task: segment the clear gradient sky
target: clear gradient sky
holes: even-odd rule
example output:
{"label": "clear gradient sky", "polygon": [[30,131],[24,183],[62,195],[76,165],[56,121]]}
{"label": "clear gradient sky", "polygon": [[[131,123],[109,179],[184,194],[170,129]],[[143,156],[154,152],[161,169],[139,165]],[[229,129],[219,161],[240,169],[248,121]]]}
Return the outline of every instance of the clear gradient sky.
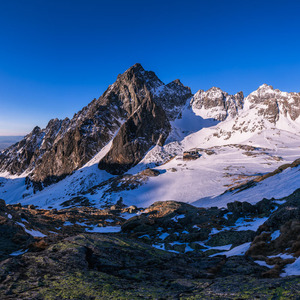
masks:
{"label": "clear gradient sky", "polygon": [[0,0],[0,135],[22,135],[30,132],[35,125],[44,127],[51,118],[61,118],[70,117],[93,99],[99,97],[118,75],[136,62],[140,62],[145,69],[155,71],[159,78],[166,83],[178,78],[195,92],[199,89],[208,89],[212,86],[217,86],[230,93],[234,93],[243,90],[246,95],[263,83],[268,83],[281,90],[300,92],[300,1],[228,0],[169,1],[113,0]]}

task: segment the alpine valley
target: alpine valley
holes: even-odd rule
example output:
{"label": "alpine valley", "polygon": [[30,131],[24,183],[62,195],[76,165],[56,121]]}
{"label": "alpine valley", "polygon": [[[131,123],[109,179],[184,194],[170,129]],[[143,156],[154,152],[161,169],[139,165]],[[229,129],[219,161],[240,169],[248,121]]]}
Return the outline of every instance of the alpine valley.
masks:
{"label": "alpine valley", "polygon": [[94,100],[70,119],[52,119],[44,129],[36,127],[20,141],[0,152],[0,204],[0,290],[3,299],[300,299],[300,93],[283,92],[265,83],[247,96],[241,92],[231,95],[217,87],[192,93],[190,88],[182,84],[179,78],[165,85],[152,71],[147,71],[138,63],[117,77],[100,98]]}

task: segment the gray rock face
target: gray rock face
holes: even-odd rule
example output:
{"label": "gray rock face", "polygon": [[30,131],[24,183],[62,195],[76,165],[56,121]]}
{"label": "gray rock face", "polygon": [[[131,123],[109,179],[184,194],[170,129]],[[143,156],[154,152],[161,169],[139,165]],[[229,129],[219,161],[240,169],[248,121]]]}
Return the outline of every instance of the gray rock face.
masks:
{"label": "gray rock face", "polygon": [[300,93],[294,93],[282,92],[266,84],[264,84],[245,98],[241,92],[233,96],[229,95],[218,88],[212,88],[205,92],[201,90],[195,94],[191,101],[191,105],[195,113],[205,119],[210,118],[221,121],[227,121],[226,126],[222,126],[222,122],[218,127],[210,138],[213,137],[229,140],[234,134],[237,138],[239,134],[248,133],[261,132],[268,128],[273,128],[275,126],[279,129],[291,128],[292,131],[299,131],[297,122],[290,122],[296,120],[300,115]]}
{"label": "gray rock face", "polygon": [[[171,119],[176,113],[176,109],[172,110],[175,104],[179,106],[185,104],[187,98],[191,96],[191,90],[185,87],[178,81],[165,85],[152,71],[145,71],[140,64],[136,64],[117,77],[116,82],[110,86],[99,99],[95,99],[75,115],[70,121],[67,117],[65,120],[52,119],[44,130],[37,127],[20,142],[8,148],[0,153],[0,170],[19,175],[26,171],[30,174],[27,180],[28,184],[33,183],[36,188],[41,188],[59,180],[85,164],[107,144],[124,122],[128,121],[121,131],[134,134],[133,127],[128,125],[133,122],[139,129],[137,137],[142,138],[142,134],[146,134],[145,139],[151,139],[150,145],[157,142],[162,143],[168,133],[167,117]],[[132,151],[140,149],[139,154],[135,155],[135,160],[140,159],[146,148],[144,142],[139,146],[133,147]],[[141,117],[145,117],[145,125],[152,127],[153,131],[146,129],[141,129],[142,125]],[[162,119],[159,125],[147,124],[146,122],[158,121],[159,115]],[[165,114],[159,106],[163,107],[167,113]],[[160,124],[162,132],[158,134]],[[120,133],[116,139],[120,140]],[[136,139],[135,145],[139,144]],[[150,120],[146,119],[151,115]],[[153,137],[149,135],[151,131]]]}
{"label": "gray rock face", "polygon": [[181,83],[179,79],[177,79],[164,86],[159,86],[158,88],[154,88],[150,89],[153,96],[154,101],[163,108],[169,120],[171,121],[175,120],[178,115],[181,111],[182,106],[186,103],[186,100],[192,96],[190,88],[185,86]]}
{"label": "gray rock face", "polygon": [[207,91],[199,90],[194,96],[191,101],[191,104],[194,109],[201,110],[203,111],[203,117],[211,118],[215,119],[219,121],[224,121],[228,116],[235,117],[238,113],[239,110],[243,108],[243,104],[244,98],[243,92],[240,92],[234,95],[230,95],[219,88],[213,87]]}
{"label": "gray rock face", "polygon": [[293,121],[299,117],[300,113],[300,93],[292,93],[282,92],[277,89],[273,89],[273,87],[266,84],[264,84],[255,91],[248,96],[245,100],[245,104],[249,109],[256,108],[258,111],[258,115],[264,116],[268,121],[272,123],[276,123],[279,119],[280,115],[285,117],[289,116]]}

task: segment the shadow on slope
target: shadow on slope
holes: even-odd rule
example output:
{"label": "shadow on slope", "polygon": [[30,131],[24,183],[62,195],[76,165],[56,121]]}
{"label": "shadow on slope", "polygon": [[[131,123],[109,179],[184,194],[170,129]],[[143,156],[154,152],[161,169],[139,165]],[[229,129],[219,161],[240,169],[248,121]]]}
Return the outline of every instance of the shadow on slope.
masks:
{"label": "shadow on slope", "polygon": [[187,104],[183,110],[175,121],[171,122],[172,130],[168,138],[167,139],[166,144],[171,142],[183,140],[186,136],[190,134],[198,131],[204,128],[212,127],[218,124],[220,122],[212,118],[205,119],[195,114],[192,108],[189,104],[190,99],[188,99]]}

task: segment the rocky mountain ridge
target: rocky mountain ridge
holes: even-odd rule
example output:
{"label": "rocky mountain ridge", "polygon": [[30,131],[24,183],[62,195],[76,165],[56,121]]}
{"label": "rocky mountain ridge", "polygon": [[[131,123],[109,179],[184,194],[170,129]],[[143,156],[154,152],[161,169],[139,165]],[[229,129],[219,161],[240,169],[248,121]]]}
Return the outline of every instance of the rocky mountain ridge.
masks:
{"label": "rocky mountain ridge", "polygon": [[100,160],[98,167],[107,171],[112,174],[119,175],[125,172],[138,163],[139,163],[151,146],[158,145],[162,146],[168,135],[171,127],[164,110],[153,101],[150,94],[148,94],[143,102],[121,127],[116,136],[113,140],[112,145],[105,157]]}
{"label": "rocky mountain ridge", "polygon": [[243,108],[244,100],[244,96],[242,91],[234,95],[230,95],[219,88],[213,87],[207,91],[199,90],[193,97],[191,101],[191,105],[195,111],[197,109],[197,114],[205,118],[212,118],[219,121],[224,121],[228,116],[233,117],[237,116],[239,111]]}
{"label": "rocky mountain ridge", "polygon": [[256,90],[251,93],[245,98],[242,91],[234,95],[230,95],[219,88],[213,87],[206,91],[200,90],[194,95],[191,101],[191,106],[196,110],[198,114],[205,118],[213,118],[220,121],[224,121],[228,116],[232,118],[236,117],[244,111],[252,110],[253,109],[257,111],[257,115],[262,116],[271,123],[275,124],[279,120],[280,116],[287,117],[294,121],[300,116],[300,93],[289,92],[283,92],[267,84],[263,84]]}
{"label": "rocky mountain ridge", "polygon": [[[190,89],[182,85],[178,80],[166,85],[161,82],[153,72],[145,71],[140,64],[136,64],[118,77],[115,83],[109,87],[99,99],[95,99],[70,119],[61,120],[55,119],[50,121],[44,130],[36,126],[33,131],[18,143],[1,152],[0,157],[0,170],[15,175],[20,175],[26,171],[31,182],[46,186],[59,180],[85,164],[108,143],[126,120],[137,111],[146,98],[157,106],[163,106],[169,119],[174,118],[174,105],[180,108],[191,95]],[[144,147],[145,152],[148,147]]]}
{"label": "rocky mountain ridge", "polygon": [[278,121],[281,116],[289,118],[294,121],[299,118],[300,112],[300,93],[296,93],[292,92],[291,93],[285,92],[275,89],[271,86],[266,84],[262,84],[256,91],[252,92],[249,96],[245,98],[245,105],[247,109],[251,109],[257,106],[257,113],[265,117],[269,122],[274,124]]}

